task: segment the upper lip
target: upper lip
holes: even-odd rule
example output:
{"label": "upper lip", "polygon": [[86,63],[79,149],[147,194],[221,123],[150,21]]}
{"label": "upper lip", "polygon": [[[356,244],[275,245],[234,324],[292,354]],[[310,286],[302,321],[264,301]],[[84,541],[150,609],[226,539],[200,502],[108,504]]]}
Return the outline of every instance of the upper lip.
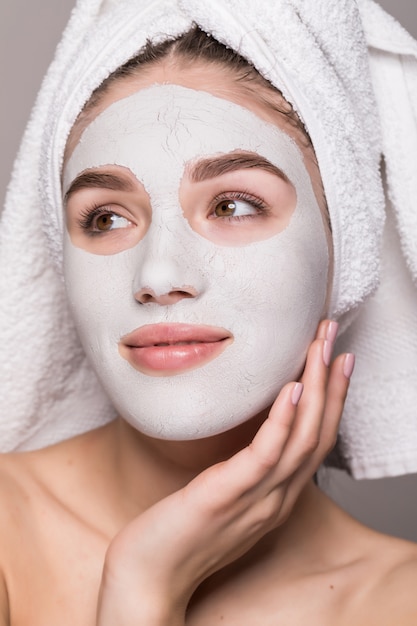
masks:
{"label": "upper lip", "polygon": [[121,338],[121,343],[128,347],[136,348],[178,344],[183,342],[187,343],[191,342],[206,343],[218,342],[232,337],[231,333],[223,328],[211,326],[179,323],[161,323],[142,326]]}

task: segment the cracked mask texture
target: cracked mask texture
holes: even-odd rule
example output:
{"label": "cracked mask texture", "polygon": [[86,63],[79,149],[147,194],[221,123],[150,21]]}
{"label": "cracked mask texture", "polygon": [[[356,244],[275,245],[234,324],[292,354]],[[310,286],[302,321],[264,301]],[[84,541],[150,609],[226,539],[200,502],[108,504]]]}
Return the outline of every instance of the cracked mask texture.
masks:
{"label": "cracked mask texture", "polygon": [[[66,232],[64,246],[64,272],[70,304],[84,348],[119,414],[139,430],[150,436],[169,439],[192,439],[215,435],[239,425],[270,405],[283,385],[299,375],[308,348],[325,307],[329,258],[323,221],[300,150],[282,130],[243,107],[208,93],[173,85],[159,85],[142,90],[109,106],[85,130],[64,170],[64,192],[78,174],[89,168],[115,164],[128,168],[142,184],[149,195],[153,218],[144,237],[133,247],[111,255],[94,254],[75,246]],[[218,245],[194,231],[183,214],[179,200],[179,190],[186,164],[198,158],[230,152],[238,149],[254,152],[266,158],[284,172],[295,188],[297,197],[296,207],[286,228],[266,239],[239,246]],[[163,322],[201,324],[227,328],[235,339],[217,358],[198,368],[171,376],[152,376],[136,371],[119,353],[119,338],[139,327]],[[150,287],[157,295],[185,285],[193,289],[196,296],[165,306],[155,303],[139,304],[134,295],[143,287]]]}

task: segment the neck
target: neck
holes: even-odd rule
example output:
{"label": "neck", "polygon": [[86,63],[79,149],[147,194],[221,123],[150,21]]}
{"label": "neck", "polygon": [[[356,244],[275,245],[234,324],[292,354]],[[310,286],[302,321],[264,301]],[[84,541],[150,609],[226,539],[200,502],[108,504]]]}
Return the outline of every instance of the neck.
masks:
{"label": "neck", "polygon": [[[260,425],[267,415],[267,410],[260,415],[234,429],[225,433],[204,439],[188,441],[171,441],[154,439],[140,433],[124,420],[119,418],[109,425],[109,440],[115,453],[114,471],[119,483],[121,493],[130,493],[141,511],[147,508],[169,494],[182,488],[196,476],[208,467],[227,459],[251,442]],[[148,482],[143,480],[144,475],[152,478]]]}

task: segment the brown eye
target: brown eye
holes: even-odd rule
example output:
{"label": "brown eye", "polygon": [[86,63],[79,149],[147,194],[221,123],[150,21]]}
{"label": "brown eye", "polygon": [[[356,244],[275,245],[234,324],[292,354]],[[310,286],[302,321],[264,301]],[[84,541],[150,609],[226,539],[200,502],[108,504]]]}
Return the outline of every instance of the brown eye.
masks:
{"label": "brown eye", "polygon": [[233,201],[228,200],[230,201],[222,201],[217,204],[214,210],[215,215],[218,217],[228,216],[232,216],[236,210],[236,203]]}
{"label": "brown eye", "polygon": [[131,222],[126,218],[114,213],[108,212],[110,213],[102,213],[92,218],[91,225],[92,230],[98,232],[106,232],[111,231],[117,229],[124,229],[132,226],[132,222]]}
{"label": "brown eye", "polygon": [[255,200],[235,199],[226,198],[216,204],[213,213],[217,218],[225,217],[240,218],[246,216],[257,215],[263,208],[257,205]]}
{"label": "brown eye", "polygon": [[106,213],[108,214],[103,214],[97,217],[96,220],[96,226],[97,230],[102,231],[107,231],[111,229],[112,228],[113,218],[112,214]]}

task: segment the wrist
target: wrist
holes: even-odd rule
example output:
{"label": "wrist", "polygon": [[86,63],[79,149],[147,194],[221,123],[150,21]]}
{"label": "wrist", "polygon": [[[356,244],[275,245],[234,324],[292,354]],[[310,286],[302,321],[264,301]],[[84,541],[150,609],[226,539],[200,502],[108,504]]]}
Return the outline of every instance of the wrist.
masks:
{"label": "wrist", "polygon": [[176,614],[160,606],[156,606],[152,603],[143,600],[143,598],[138,598],[133,607],[126,606],[126,603],[114,604],[105,603],[99,605],[96,626],[128,626],[185,626],[185,619],[184,614]]}
{"label": "wrist", "polygon": [[103,574],[98,606],[96,626],[148,626],[185,626],[185,619],[186,603],[175,602],[167,591],[161,588],[155,589],[155,586],[150,587],[149,580],[143,585],[137,580],[126,580],[124,576],[119,578],[108,574],[105,567]]}
{"label": "wrist", "polygon": [[173,609],[167,606],[163,598],[157,600],[146,598],[143,593],[138,593],[135,598],[129,600],[125,597],[116,599],[107,597],[102,592],[98,608],[96,626],[135,626],[185,626],[185,611]]}

